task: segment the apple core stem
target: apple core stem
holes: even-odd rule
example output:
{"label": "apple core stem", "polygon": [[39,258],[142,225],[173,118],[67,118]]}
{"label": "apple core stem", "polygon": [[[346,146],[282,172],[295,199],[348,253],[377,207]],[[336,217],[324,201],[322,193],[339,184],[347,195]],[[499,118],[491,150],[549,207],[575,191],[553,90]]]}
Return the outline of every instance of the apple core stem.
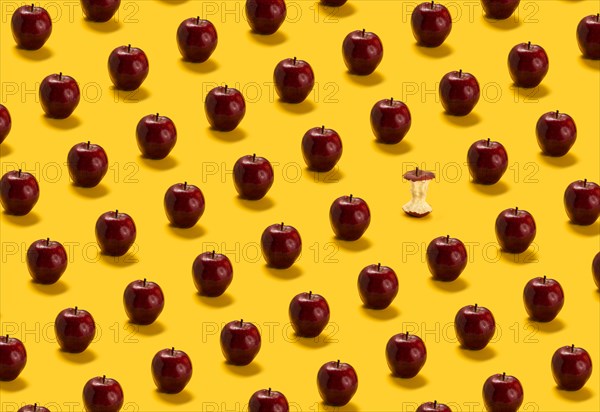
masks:
{"label": "apple core stem", "polygon": [[159,113],[156,113],[155,117],[155,121],[158,121],[159,119]]}
{"label": "apple core stem", "polygon": [[184,190],[187,190],[187,181],[184,181],[184,185],[183,186]]}
{"label": "apple core stem", "polygon": [[408,340],[409,336],[409,332],[407,331],[405,335],[405,339]]}
{"label": "apple core stem", "polygon": [[390,100],[390,105],[393,105],[394,101],[393,97],[391,97]]}
{"label": "apple core stem", "polygon": [[33,408],[34,412],[37,410],[37,403],[34,403]]}
{"label": "apple core stem", "polygon": [[555,115],[556,118],[560,117],[559,116],[559,110],[556,110]]}
{"label": "apple core stem", "polygon": [[437,409],[437,402],[438,401],[434,400],[433,405],[434,409]]}
{"label": "apple core stem", "polygon": [[351,203],[353,199],[353,195],[351,193],[349,196],[349,200]]}
{"label": "apple core stem", "polygon": [[49,246],[50,240],[50,238],[47,238],[46,241],[46,246]]}
{"label": "apple core stem", "polygon": [[8,343],[9,339],[9,334],[6,334],[5,337],[5,343]]}
{"label": "apple core stem", "polygon": [[415,172],[416,176],[419,176],[419,169],[420,168],[416,167]]}
{"label": "apple core stem", "polygon": [[226,83],[224,87],[224,91],[226,94],[228,90],[228,86]]}
{"label": "apple core stem", "polygon": [[600,21],[600,13],[597,13],[596,16],[596,20],[597,22]]}

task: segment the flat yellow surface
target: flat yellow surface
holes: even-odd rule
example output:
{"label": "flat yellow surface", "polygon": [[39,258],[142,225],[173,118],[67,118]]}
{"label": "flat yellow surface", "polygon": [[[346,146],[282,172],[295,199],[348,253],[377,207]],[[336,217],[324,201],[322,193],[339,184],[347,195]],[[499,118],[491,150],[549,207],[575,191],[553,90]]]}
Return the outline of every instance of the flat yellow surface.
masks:
{"label": "flat yellow surface", "polygon": [[[1,99],[13,116],[13,130],[0,148],[2,173],[19,167],[36,174],[42,194],[33,212],[24,218],[1,215],[1,330],[25,341],[29,357],[27,367],[15,382],[0,384],[0,410],[14,411],[25,402],[47,404],[52,411],[82,410],[81,391],[86,379],[103,374],[119,379],[125,391],[126,411],[242,411],[253,391],[270,386],[285,393],[293,411],[330,411],[320,401],[316,385],[316,371],[326,361],[341,359],[357,368],[359,391],[345,410],[376,411],[413,411],[420,402],[436,399],[459,411],[483,410],[481,387],[488,376],[502,371],[519,377],[526,393],[522,411],[600,411],[599,372],[596,368],[585,388],[573,394],[556,390],[549,361],[556,347],[573,343],[589,350],[597,369],[600,364],[600,296],[591,279],[591,260],[599,249],[599,222],[587,228],[569,225],[562,203],[563,189],[574,179],[599,180],[600,64],[581,59],[574,32],[581,17],[599,11],[599,1],[523,0],[516,17],[504,22],[485,21],[479,1],[452,1],[447,4],[455,19],[451,35],[440,49],[422,50],[415,45],[409,24],[414,1],[351,0],[335,14],[311,1],[288,1],[288,20],[275,36],[264,38],[250,34],[240,1],[123,1],[117,20],[101,25],[84,22],[78,1],[41,1],[55,20],[52,36],[42,50],[33,53],[16,50],[10,31],[10,15],[21,2],[0,2]],[[462,239],[469,246],[470,262],[458,281],[444,286],[431,281],[424,258],[426,244],[435,237],[448,234]],[[139,232],[132,254],[119,259],[99,257],[93,228],[99,214],[116,208],[133,216]],[[268,270],[260,256],[259,237],[266,226],[283,220],[299,229],[305,246],[299,262],[287,271]],[[76,305],[91,312],[99,326],[97,340],[81,356],[60,353],[51,324],[59,310]],[[317,340],[298,340],[293,336],[286,309],[293,295],[308,290],[325,295],[331,307],[331,324]],[[294,56],[311,62],[318,82],[310,99],[297,107],[278,103],[271,76],[278,60]],[[543,45],[550,56],[550,70],[541,87],[528,92],[513,89],[506,65],[508,50],[523,40]],[[239,317],[256,323],[263,331],[262,351],[250,366],[238,368],[225,365],[218,338],[221,325]],[[71,261],[60,283],[45,288],[31,283],[24,259],[29,243],[48,236],[65,244]],[[247,98],[247,114],[239,129],[226,135],[210,131],[203,110],[203,96],[216,84],[239,88]],[[503,142],[509,154],[509,168],[499,184],[484,188],[471,184],[465,163],[467,149],[474,140],[488,137]],[[492,310],[498,323],[497,338],[482,352],[464,352],[457,343],[452,323],[458,308],[475,302]],[[324,124],[339,131],[345,147],[338,169],[323,176],[305,170],[299,143],[306,130]],[[391,97],[405,101],[413,114],[413,127],[401,145],[384,147],[375,143],[369,125],[369,110],[377,100]],[[531,250],[517,257],[498,252],[493,225],[499,211],[516,206],[533,213],[539,231]],[[460,68],[477,76],[483,92],[475,111],[464,119],[445,116],[437,96],[437,83],[446,72]],[[562,282],[567,297],[564,308],[555,321],[541,326],[528,320],[522,301],[522,288],[530,278],[545,274]],[[213,248],[228,255],[234,264],[234,281],[225,295],[217,299],[197,297],[190,275],[194,256]],[[149,369],[153,353],[172,345],[190,354],[195,370],[187,389],[176,397],[156,393]],[[220,45],[208,63],[197,65],[181,62],[174,35],[180,20],[199,15],[215,22]],[[541,113],[557,109],[572,115],[578,125],[578,140],[569,154],[561,159],[542,158],[534,136],[535,124]],[[105,63],[112,48],[130,43],[147,51],[151,72],[140,91],[127,93],[113,91]],[[378,33],[384,44],[384,59],[376,73],[363,79],[348,76],[341,55],[341,43],[347,32],[363,28]],[[39,83],[46,75],[61,71],[79,81],[83,99],[72,117],[63,121],[46,120],[36,96]],[[328,207],[336,197],[351,193],[367,200],[372,212],[372,222],[363,239],[349,244],[335,240],[328,221]],[[166,296],[165,310],[155,325],[143,327],[128,325],[121,296],[128,282],[145,277],[161,284]],[[254,153],[270,159],[275,167],[275,182],[266,199],[252,203],[238,200],[230,172],[237,157]],[[111,167],[101,186],[91,190],[72,187],[65,164],[68,149],[76,143],[89,140],[104,146]],[[402,381],[391,377],[383,354],[388,337],[405,330],[424,337],[429,359],[417,378]],[[208,203],[199,225],[189,230],[170,229],[161,202],[168,186],[185,180],[202,188]],[[169,157],[159,162],[141,159],[135,141],[135,126],[141,117],[157,111],[174,119],[180,139]],[[378,262],[393,267],[399,275],[400,293],[389,309],[378,312],[363,310],[355,284],[363,266]],[[406,217],[400,208],[409,199],[409,186],[401,174],[416,166],[434,171],[438,177],[430,186],[428,199],[435,211],[422,220]]]}

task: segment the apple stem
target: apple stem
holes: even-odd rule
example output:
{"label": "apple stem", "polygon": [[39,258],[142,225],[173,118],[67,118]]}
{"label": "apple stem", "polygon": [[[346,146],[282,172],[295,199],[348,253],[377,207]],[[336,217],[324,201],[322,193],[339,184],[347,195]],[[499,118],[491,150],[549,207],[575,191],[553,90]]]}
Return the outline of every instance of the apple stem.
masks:
{"label": "apple stem", "polygon": [[116,209],[115,212],[115,218],[118,218],[118,209]]}
{"label": "apple stem", "polygon": [[597,22],[600,21],[600,13],[597,13],[596,16],[596,20]]}
{"label": "apple stem", "polygon": [[449,235],[447,235],[446,238],[446,243],[449,243]]}
{"label": "apple stem", "polygon": [[478,308],[478,304],[475,304],[474,307],[474,312],[476,312]]}
{"label": "apple stem", "polygon": [[49,236],[46,240],[46,246],[49,246],[50,240]]}
{"label": "apple stem", "polygon": [[390,99],[390,105],[393,105],[394,100],[392,96]]}
{"label": "apple stem", "polygon": [[408,330],[405,334],[405,338],[407,341],[409,337],[409,333]]}
{"label": "apple stem", "polygon": [[416,167],[415,172],[416,176],[419,176],[419,169],[420,168]]}
{"label": "apple stem", "polygon": [[224,87],[224,91],[226,94],[228,90],[228,86],[226,83]]}
{"label": "apple stem", "polygon": [[574,351],[574,344],[572,344],[570,348],[572,354]]}
{"label": "apple stem", "polygon": [[215,250],[212,250],[212,257],[214,260],[215,256]]}
{"label": "apple stem", "polygon": [[353,199],[353,195],[351,193],[349,196],[349,200],[351,203]]}
{"label": "apple stem", "polygon": [[281,222],[281,227],[280,228],[283,232],[284,228],[284,224],[285,223]]}
{"label": "apple stem", "polygon": [[555,115],[556,118],[560,117],[559,116],[559,110],[556,110]]}
{"label": "apple stem", "polygon": [[338,368],[340,368],[340,361],[338,358],[336,366]]}
{"label": "apple stem", "polygon": [[312,300],[312,291],[309,291],[308,297],[310,301],[311,298]]}
{"label": "apple stem", "polygon": [[174,350],[175,350],[173,346],[171,349],[171,356],[174,356]]}
{"label": "apple stem", "polygon": [[459,69],[459,78],[462,77],[462,69]]}
{"label": "apple stem", "polygon": [[321,132],[321,134],[324,134],[325,127],[326,126],[322,125]]}
{"label": "apple stem", "polygon": [[9,334],[6,334],[5,337],[5,343],[8,343],[9,339]]}
{"label": "apple stem", "polygon": [[89,151],[90,147],[90,141],[87,141],[87,148]]}
{"label": "apple stem", "polygon": [[296,65],[297,63],[297,59],[295,56],[293,59],[293,64]]}
{"label": "apple stem", "polygon": [[491,143],[490,138],[488,138],[487,141],[487,145],[489,148],[490,145],[490,141]]}
{"label": "apple stem", "polygon": [[105,383],[106,378],[104,374],[102,377],[102,383]]}
{"label": "apple stem", "polygon": [[434,400],[433,405],[434,409],[437,409],[437,402],[438,401]]}
{"label": "apple stem", "polygon": [[255,162],[256,160],[256,154],[253,154],[252,157],[252,161]]}
{"label": "apple stem", "polygon": [[128,53],[131,52],[131,44],[128,44]]}
{"label": "apple stem", "polygon": [[547,277],[545,274],[543,277],[543,282],[545,285]]}
{"label": "apple stem", "polygon": [[531,47],[531,43],[532,42],[528,41],[528,45],[527,46],[529,50]]}
{"label": "apple stem", "polygon": [[587,184],[587,179],[584,179],[584,188]]}
{"label": "apple stem", "polygon": [[435,8],[434,7],[434,0],[432,0],[431,3],[431,9]]}
{"label": "apple stem", "polygon": [[515,207],[514,211],[515,209],[515,216],[519,215],[518,214],[518,210],[519,212],[518,207]]}
{"label": "apple stem", "polygon": [[37,403],[34,403],[33,408],[34,412],[37,410]]}
{"label": "apple stem", "polygon": [[365,33],[366,33],[365,29],[362,29],[362,37],[365,37]]}
{"label": "apple stem", "polygon": [[378,263],[377,267],[378,271],[381,271],[381,263]]}
{"label": "apple stem", "polygon": [[184,185],[183,186],[184,190],[187,190],[187,181],[184,181]]}
{"label": "apple stem", "polygon": [[145,277],[143,280],[143,286],[145,287],[146,286],[147,280]]}
{"label": "apple stem", "polygon": [[33,12],[35,7],[33,2],[31,5],[31,11]]}
{"label": "apple stem", "polygon": [[244,326],[243,325],[243,319],[240,319],[240,327]]}
{"label": "apple stem", "polygon": [[59,72],[59,80],[62,80],[62,72]]}
{"label": "apple stem", "polygon": [[22,170],[20,168],[18,171],[18,176],[21,177]]}
{"label": "apple stem", "polygon": [[268,396],[271,396],[271,388],[268,388]]}
{"label": "apple stem", "polygon": [[198,15],[196,18],[196,24],[199,25],[199,23],[200,19]]}
{"label": "apple stem", "polygon": [[73,313],[76,314],[77,314],[78,307],[76,305],[73,310]]}
{"label": "apple stem", "polygon": [[505,372],[503,372],[502,377],[503,382],[504,381],[506,376]]}

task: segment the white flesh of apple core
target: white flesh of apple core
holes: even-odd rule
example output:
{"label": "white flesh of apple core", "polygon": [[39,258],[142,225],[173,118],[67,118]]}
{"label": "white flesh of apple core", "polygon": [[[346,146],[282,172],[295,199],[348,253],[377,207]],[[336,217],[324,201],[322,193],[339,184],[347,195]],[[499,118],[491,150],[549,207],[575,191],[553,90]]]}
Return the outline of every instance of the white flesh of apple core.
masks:
{"label": "white flesh of apple core", "polygon": [[421,181],[410,181],[411,185],[410,190],[412,196],[411,200],[402,207],[405,212],[412,215],[426,215],[432,211],[432,207],[426,202],[426,198],[428,186],[430,181],[428,180],[423,180]]}

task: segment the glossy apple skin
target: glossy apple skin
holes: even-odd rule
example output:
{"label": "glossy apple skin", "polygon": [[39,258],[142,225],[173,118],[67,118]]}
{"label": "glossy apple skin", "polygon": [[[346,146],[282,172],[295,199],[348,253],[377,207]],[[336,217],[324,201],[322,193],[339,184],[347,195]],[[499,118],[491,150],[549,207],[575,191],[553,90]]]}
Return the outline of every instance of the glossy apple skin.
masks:
{"label": "glossy apple skin", "polygon": [[271,188],[274,181],[274,173],[271,163],[265,158],[254,155],[247,155],[238,159],[234,165],[233,171],[234,183],[235,188],[241,198],[249,200],[258,200],[263,198]]}
{"label": "glossy apple skin", "polygon": [[26,172],[19,171],[10,171],[4,174],[0,180],[0,202],[6,213],[8,214],[20,216],[28,214],[33,209],[39,198],[40,191],[38,183],[34,176]]}
{"label": "glossy apple skin", "polygon": [[320,0],[321,4],[322,4],[329,7],[339,7],[343,5],[348,1],[346,0]]}
{"label": "glossy apple skin", "polygon": [[309,338],[316,337],[322,332],[329,322],[330,316],[330,309],[327,301],[323,296],[311,292],[307,293],[301,293],[295,296],[291,301],[289,307],[289,317],[293,328],[297,336]]}
{"label": "glossy apple skin", "polygon": [[63,351],[71,353],[82,353],[90,344],[95,336],[96,328],[94,320],[92,316],[89,312],[76,308],[66,308],[57,315],[54,326],[57,342]]}
{"label": "glossy apple skin", "polygon": [[424,2],[415,7],[411,16],[411,25],[413,34],[418,44],[425,47],[438,47],[444,42],[450,33],[452,28],[452,19],[447,8],[441,4],[429,2]]}
{"label": "glossy apple skin", "polygon": [[100,145],[82,142],[73,146],[70,150],[67,157],[67,163],[70,177],[74,185],[81,187],[91,188],[97,186],[106,174],[108,170],[108,158],[106,152]]}
{"label": "glossy apple skin", "polygon": [[48,239],[41,239],[32,243],[27,250],[27,264],[30,275],[35,282],[42,284],[52,284],[58,281],[66,269],[68,261],[66,251],[62,244],[56,241],[51,241]]}
{"label": "glossy apple skin", "polygon": [[228,323],[223,328],[220,335],[220,340],[222,352],[226,360],[230,364],[240,366],[247,365],[252,362],[257,355],[261,347],[261,336],[259,330],[251,323],[237,320]]}
{"label": "glossy apple skin", "polygon": [[97,241],[103,254],[110,256],[120,256],[125,255],[135,241],[136,237],[136,227],[132,218],[127,214],[116,211],[109,211],[100,216],[96,223],[95,231]]}
{"label": "glossy apple skin", "polygon": [[212,89],[207,95],[205,101],[205,113],[208,121],[212,128],[219,131],[226,132],[234,130],[244,118],[246,111],[246,106],[244,97],[237,89],[233,88],[219,86]]}
{"label": "glossy apple skin", "polygon": [[417,408],[415,412],[452,412],[452,410],[446,405],[441,403],[433,402],[427,402],[422,404]]}
{"label": "glossy apple skin", "polygon": [[284,0],[246,0],[245,8],[246,12],[247,20],[251,28],[256,34],[269,35],[273,34],[278,30],[285,20],[287,13],[286,4]]}
{"label": "glossy apple skin", "polygon": [[6,335],[0,337],[0,381],[13,381],[18,377],[24,368],[27,362],[27,353],[25,347],[22,342],[18,339]]}
{"label": "glossy apple skin", "polygon": [[301,254],[302,246],[302,241],[299,233],[294,227],[281,224],[273,224],[264,230],[261,237],[261,248],[263,256],[268,266],[279,269],[286,269],[292,266]]}
{"label": "glossy apple skin", "polygon": [[179,50],[184,60],[191,62],[198,63],[204,62],[209,59],[217,47],[218,41],[218,37],[216,29],[210,21],[196,17],[192,17],[182,21],[178,28],[176,37]]}
{"label": "glossy apple skin", "polygon": [[309,129],[304,135],[301,146],[304,160],[310,170],[321,172],[326,172],[332,170],[341,158],[343,150],[342,142],[338,133],[334,130],[323,127],[317,127]]}
{"label": "glossy apple skin", "polygon": [[383,46],[379,37],[374,33],[361,30],[357,30],[348,34],[343,41],[342,50],[344,61],[350,73],[358,75],[368,75],[374,72],[381,62],[383,58]]}
{"label": "glossy apple skin", "polygon": [[84,14],[87,19],[94,22],[106,22],[112,18],[115,14],[119,8],[121,0],[81,0],[80,2]]}
{"label": "glossy apple skin", "polygon": [[527,250],[535,238],[536,234],[536,224],[532,215],[528,211],[513,208],[509,208],[501,212],[496,219],[495,228],[497,240],[501,247],[505,252],[518,254]]}
{"label": "glossy apple skin", "polygon": [[553,376],[555,381],[560,389],[571,391],[575,391],[581,389],[586,383],[590,377],[592,372],[592,361],[590,355],[585,349],[572,346],[565,346],[556,350],[553,355],[551,363]]}
{"label": "glossy apple skin", "polygon": [[442,105],[447,113],[456,116],[464,116],[470,113],[474,108],[478,102],[480,97],[480,89],[478,81],[472,74],[459,71],[452,71],[443,76],[440,82],[439,89],[440,98]]}
{"label": "glossy apple skin", "polygon": [[39,95],[41,106],[48,117],[58,119],[65,119],[71,115],[79,103],[80,99],[80,92],[78,84],[72,77],[60,73],[58,74],[52,74],[44,78],[40,84]]}
{"label": "glossy apple skin", "polygon": [[130,91],[138,89],[146,78],[149,72],[149,61],[144,51],[138,48],[129,46],[119,46],[112,51],[108,59],[108,67],[110,78],[116,89]]}
{"label": "glossy apple skin", "polygon": [[168,188],[164,197],[164,206],[165,212],[171,225],[180,228],[189,228],[193,226],[199,221],[205,210],[205,200],[202,191],[196,186],[187,184],[185,181],[183,184],[179,183],[173,185]]}
{"label": "glossy apple skin", "polygon": [[306,99],[313,89],[315,81],[314,73],[309,63],[295,58],[287,58],[278,63],[274,71],[274,78],[275,88],[278,95],[283,102],[292,103],[301,103]]}
{"label": "glossy apple skin", "polygon": [[269,388],[268,390],[263,389],[255,392],[251,397],[248,404],[248,412],[289,412],[289,405],[287,399],[281,392],[273,391]]}
{"label": "glossy apple skin", "polygon": [[499,20],[503,20],[509,18],[519,6],[520,0],[480,0],[485,13],[488,18]]}
{"label": "glossy apple skin", "polygon": [[420,337],[406,333],[401,333],[393,336],[389,339],[386,348],[386,357],[388,365],[393,375],[398,377],[407,379],[416,376],[425,364],[427,357],[427,353],[425,345]]}
{"label": "glossy apple skin", "polygon": [[35,404],[31,405],[30,403],[30,405],[26,405],[18,409],[17,412],[50,412],[50,410],[42,406]]}
{"label": "glossy apple skin", "polygon": [[453,281],[457,279],[464,270],[467,264],[467,252],[464,244],[461,240],[447,236],[441,236],[432,240],[427,247],[426,257],[429,270],[435,280],[446,281]]}
{"label": "glossy apple skin", "polygon": [[372,108],[370,115],[371,127],[374,134],[379,142],[387,144],[396,144],[403,140],[403,139],[410,129],[412,123],[411,118],[411,114],[407,106],[402,102],[392,98],[378,101]]}
{"label": "glossy apple skin", "polygon": [[233,267],[228,257],[222,254],[217,253],[213,252],[205,252],[197,256],[192,265],[192,274],[194,283],[196,288],[201,295],[212,297],[216,297],[221,295],[227,290],[233,279]]}
{"label": "glossy apple skin", "polygon": [[358,389],[358,379],[356,371],[350,364],[333,361],[323,364],[317,373],[317,382],[319,393],[325,404],[332,406],[343,406],[348,404]]}
{"label": "glossy apple skin", "polygon": [[524,394],[522,386],[519,380],[513,376],[502,374],[496,374],[489,377],[484,383],[482,391],[485,406],[488,411],[497,412],[517,412],[523,401]]}
{"label": "glossy apple skin", "polygon": [[543,153],[548,156],[560,157],[567,154],[576,141],[577,135],[577,130],[574,120],[567,114],[556,111],[543,114],[538,120],[536,126],[536,135],[538,144]]}
{"label": "glossy apple skin", "polygon": [[177,131],[174,123],[169,117],[161,116],[157,113],[148,115],[140,119],[136,127],[136,139],[139,150],[145,158],[157,160],[165,158],[173,149],[177,141]]}
{"label": "glossy apple skin", "polygon": [[496,327],[494,318],[491,312],[487,308],[474,305],[469,305],[460,309],[455,316],[455,330],[458,340],[463,348],[471,350],[480,350],[486,347],[494,335]]}
{"label": "glossy apple skin", "polygon": [[184,351],[172,349],[164,349],[156,353],[152,361],[151,368],[153,379],[158,391],[169,394],[177,394],[184,390],[191,378],[193,371],[191,359]]}
{"label": "glossy apple skin", "polygon": [[52,31],[52,22],[48,13],[44,8],[30,5],[25,5],[18,8],[13,14],[11,20],[11,26],[13,37],[18,47],[27,50],[38,50],[44,45],[50,36]]}
{"label": "glossy apple skin", "polygon": [[600,252],[598,252],[595,256],[592,263],[592,272],[594,280],[595,283],[598,289],[600,289]]}
{"label": "glossy apple skin", "polygon": [[384,309],[389,306],[397,295],[398,291],[398,279],[394,270],[389,267],[378,264],[372,264],[363,268],[359,274],[358,279],[358,285],[359,295],[365,307],[372,309]]}
{"label": "glossy apple skin", "polygon": [[600,14],[590,15],[583,18],[579,23],[577,29],[577,35],[578,45],[584,57],[590,59],[600,59]]}
{"label": "glossy apple skin", "polygon": [[473,143],[470,147],[467,154],[467,160],[469,171],[474,183],[486,185],[492,185],[498,182],[504,174],[508,166],[508,157],[506,149],[501,143],[489,139],[485,140],[479,140]]}
{"label": "glossy apple skin", "polygon": [[546,75],[549,68],[549,60],[545,51],[541,46],[528,43],[520,43],[513,47],[509,53],[508,60],[508,65],[510,74],[513,81],[516,86],[524,88],[532,88],[538,86]]}
{"label": "glossy apple skin", "polygon": [[112,378],[108,378],[104,377],[95,377],[87,381],[83,389],[83,400],[86,412],[119,412],[123,406],[124,396],[122,388],[118,381]]}
{"label": "glossy apple skin", "polygon": [[348,241],[354,241],[360,238],[366,231],[370,224],[371,217],[370,210],[367,204],[363,199],[351,196],[341,196],[333,202],[330,208],[330,220],[331,226],[336,236],[340,239]]}
{"label": "glossy apple skin", "polygon": [[5,140],[8,135],[10,131],[12,126],[12,122],[10,114],[8,110],[4,105],[0,104],[0,144]]}
{"label": "glossy apple skin", "polygon": [[596,222],[600,214],[600,186],[593,182],[584,181],[578,180],[570,184],[566,189],[564,195],[564,206],[567,214],[571,222],[578,225],[590,225]]}
{"label": "glossy apple skin", "polygon": [[523,298],[526,310],[532,320],[540,322],[547,322],[551,321],[558,315],[564,304],[564,293],[560,283],[553,279],[548,279],[545,277],[538,277],[530,280],[525,286],[523,294]]}
{"label": "glossy apple skin", "polygon": [[129,283],[125,289],[123,297],[123,301],[126,313],[132,323],[140,325],[147,325],[151,324],[158,318],[164,307],[164,295],[160,285],[145,280],[137,280]]}

